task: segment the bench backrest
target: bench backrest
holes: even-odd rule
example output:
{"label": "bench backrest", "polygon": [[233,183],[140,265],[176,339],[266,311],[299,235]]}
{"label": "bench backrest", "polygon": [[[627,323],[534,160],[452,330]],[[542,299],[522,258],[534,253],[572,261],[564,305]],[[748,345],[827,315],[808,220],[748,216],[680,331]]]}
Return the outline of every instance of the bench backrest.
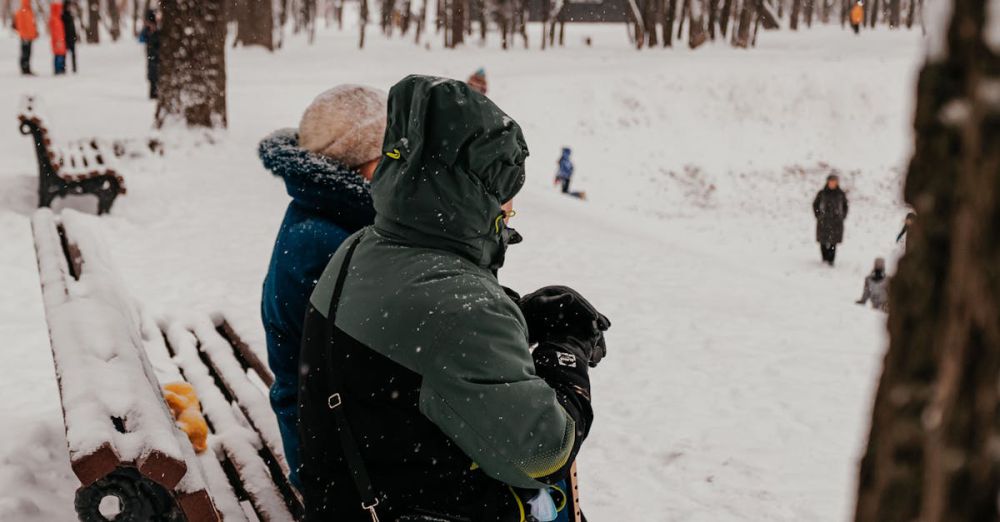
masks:
{"label": "bench backrest", "polygon": [[22,100],[18,116],[20,124],[20,130],[23,134],[32,136],[40,169],[40,176],[44,178],[57,178],[60,168],[56,160],[49,133],[38,108],[38,100],[33,96],[24,96]]}

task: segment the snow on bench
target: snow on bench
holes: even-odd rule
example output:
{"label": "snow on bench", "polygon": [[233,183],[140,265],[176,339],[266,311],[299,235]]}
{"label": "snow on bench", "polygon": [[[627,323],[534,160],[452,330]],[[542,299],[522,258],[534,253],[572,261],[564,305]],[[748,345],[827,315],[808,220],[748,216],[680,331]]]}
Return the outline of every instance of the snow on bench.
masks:
{"label": "snow on bench", "polygon": [[158,492],[141,499],[119,499],[125,504],[159,504],[170,492],[189,510],[188,520],[218,520],[213,507],[197,465],[192,466],[193,451],[187,438],[175,425],[161,395],[159,385],[146,358],[142,340],[141,319],[137,306],[124,291],[106,256],[107,250],[81,214],[67,210],[59,220],[49,210],[40,210],[33,217],[32,222],[44,304],[61,400],[71,465],[82,486],[77,495],[77,510],[96,510],[105,490],[113,490],[122,482],[148,482],[151,490]]}
{"label": "snow on bench", "polygon": [[[76,508],[80,515],[96,513],[103,497],[118,496],[125,511],[138,518],[175,516],[191,521],[292,521],[302,518],[302,504],[289,483],[276,419],[267,402],[267,390],[274,378],[238,329],[222,314],[194,316],[183,320],[152,320],[127,294],[108,257],[108,251],[94,227],[99,223],[94,218],[66,209],[60,218],[43,208],[32,219],[46,314],[62,402],[71,464],[82,485],[77,494]],[[186,434],[177,427],[163,397],[162,384],[184,382],[193,385],[209,428],[208,450],[197,455]],[[121,498],[124,491],[151,492],[137,499]]]}
{"label": "snow on bench", "polygon": [[55,198],[69,195],[92,194],[98,197],[98,214],[108,213],[117,196],[126,192],[124,180],[118,173],[114,164],[115,152],[96,140],[86,140],[59,147],[54,146],[38,109],[38,102],[32,95],[23,98],[18,117],[20,133],[33,136],[39,170],[39,207],[49,207]]}
{"label": "snow on bench", "polygon": [[[276,419],[267,402],[265,382],[273,382],[273,377],[263,367],[253,368],[254,363],[242,358],[236,345],[241,343],[235,332],[222,315],[203,316],[184,321],[162,322],[168,352],[186,380],[195,387],[213,435],[212,447],[228,472],[240,498],[248,501],[253,512],[260,520],[289,521],[302,518],[302,506],[287,479],[288,468],[284,459]],[[257,375],[258,369],[263,369],[265,374]]]}

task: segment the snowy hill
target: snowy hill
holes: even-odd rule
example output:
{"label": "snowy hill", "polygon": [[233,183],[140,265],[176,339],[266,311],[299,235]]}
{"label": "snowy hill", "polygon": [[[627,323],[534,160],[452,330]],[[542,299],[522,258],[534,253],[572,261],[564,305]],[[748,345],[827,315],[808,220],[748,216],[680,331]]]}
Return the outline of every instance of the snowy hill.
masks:
{"label": "snowy hill", "polygon": [[[287,198],[280,182],[264,170],[255,156],[256,142],[275,128],[297,125],[299,115],[315,94],[339,82],[369,83],[386,89],[405,74],[416,72],[463,78],[480,65],[488,70],[491,97],[524,126],[530,148],[529,177],[512,224],[526,236],[525,243],[512,248],[501,277],[508,285],[525,290],[556,282],[577,287],[612,319],[608,359],[593,372],[597,422],[580,462],[583,502],[591,521],[840,521],[850,512],[858,451],[866,428],[871,391],[884,343],[884,315],[853,305],[874,256],[894,254],[893,241],[906,211],[899,202],[900,174],[907,158],[914,72],[922,46],[917,33],[870,32],[858,37],[836,28],[761,36],[758,50],[744,51],[724,47],[635,53],[627,48],[622,27],[570,26],[567,48],[542,53],[472,48],[451,52],[373,38],[364,53],[353,49],[353,35],[321,31],[313,48],[296,39],[276,54],[238,49],[229,52],[229,131],[215,137],[215,145],[196,144],[188,135],[167,132],[165,157],[131,161],[124,166],[129,192],[101,222],[125,281],[136,296],[157,314],[226,308],[245,324],[256,322],[261,282]],[[37,93],[48,105],[54,139],[148,135],[153,105],[144,99],[142,49],[133,42],[81,48],[81,74],[63,78],[14,76],[14,66],[0,71],[0,142],[0,337],[3,343],[0,416],[10,428],[0,435],[0,520],[72,520],[73,478],[69,470],[29,228],[37,176],[30,140],[17,133],[14,119],[20,94]],[[822,267],[813,237],[811,198],[833,168],[842,174],[851,199],[846,238],[836,269]],[[550,184],[560,146],[573,147],[578,186],[591,197],[584,203],[564,198]],[[15,63],[16,41],[5,35],[0,62]],[[35,69],[47,73],[50,56],[42,49],[35,57]],[[584,33],[594,37],[594,49],[579,45]]]}

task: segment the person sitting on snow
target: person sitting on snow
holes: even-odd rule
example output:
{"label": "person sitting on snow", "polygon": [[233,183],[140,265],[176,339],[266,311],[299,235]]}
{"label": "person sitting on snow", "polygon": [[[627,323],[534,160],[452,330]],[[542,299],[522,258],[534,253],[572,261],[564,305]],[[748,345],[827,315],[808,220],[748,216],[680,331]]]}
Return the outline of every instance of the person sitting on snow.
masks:
{"label": "person sitting on snow", "polygon": [[299,356],[306,305],[315,284],[334,252],[349,235],[374,221],[369,182],[380,158],[386,113],[386,95],[383,91],[355,85],[341,85],[319,95],[304,112],[298,129],[282,129],[265,138],[259,145],[259,154],[265,167],[283,180],[291,199],[278,232],[263,289],[261,312],[266,334],[269,365],[276,377],[270,391],[271,406],[276,413],[292,481],[297,487],[299,462],[297,395],[299,387]]}
{"label": "person sitting on snow", "polygon": [[581,191],[570,191],[571,178],[574,172],[574,166],[570,158],[571,152],[571,148],[565,147],[562,150],[561,156],[557,163],[558,169],[554,181],[555,184],[561,184],[561,189],[563,193],[580,199],[586,199],[586,193]]}
{"label": "person sitting on snow", "polygon": [[889,285],[889,279],[885,272],[885,261],[882,257],[875,259],[873,270],[865,279],[864,283],[863,296],[855,303],[863,305],[870,301],[872,308],[884,311],[888,311],[889,297],[888,289]]}
{"label": "person sitting on snow", "polygon": [[460,81],[413,75],[402,80],[390,90],[383,155],[372,182],[375,223],[350,237],[335,254],[312,294],[304,325],[300,403],[303,496],[307,521],[369,522],[376,520],[515,522],[524,520],[526,498],[550,494],[547,485],[566,479],[593,421],[588,368],[596,365],[606,353],[603,333],[611,323],[577,292],[565,287],[547,287],[522,298],[501,288],[497,278],[508,245],[520,237],[507,225],[514,197],[524,185],[527,147],[520,127],[491,101]]}

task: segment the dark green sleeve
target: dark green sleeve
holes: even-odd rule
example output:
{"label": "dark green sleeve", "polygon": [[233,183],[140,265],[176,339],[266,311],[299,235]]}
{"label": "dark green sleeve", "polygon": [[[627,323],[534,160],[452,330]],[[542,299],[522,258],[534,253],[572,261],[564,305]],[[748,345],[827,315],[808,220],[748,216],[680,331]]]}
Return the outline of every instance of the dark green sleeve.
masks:
{"label": "dark green sleeve", "polygon": [[450,311],[435,340],[435,357],[429,358],[423,370],[424,379],[420,400],[421,411],[436,424],[486,473],[510,485],[527,488],[542,487],[537,478],[548,476],[565,466],[573,449],[576,429],[573,421],[558,401],[555,390],[536,374],[527,342],[526,327],[520,313],[508,299],[482,299],[475,308]]}

